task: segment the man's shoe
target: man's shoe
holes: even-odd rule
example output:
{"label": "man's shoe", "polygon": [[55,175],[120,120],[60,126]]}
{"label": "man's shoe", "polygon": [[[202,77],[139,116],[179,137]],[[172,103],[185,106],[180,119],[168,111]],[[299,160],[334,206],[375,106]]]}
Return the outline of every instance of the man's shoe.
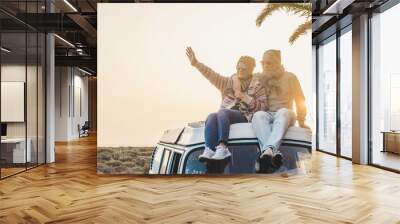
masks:
{"label": "man's shoe", "polygon": [[272,149],[273,154],[272,157],[272,165],[276,168],[280,168],[282,166],[283,162],[283,156],[281,152],[277,149]]}
{"label": "man's shoe", "polygon": [[215,153],[212,157],[211,159],[216,160],[222,160],[227,158],[231,156],[231,154],[228,148],[226,147],[221,146],[217,146],[216,148],[216,152]]}
{"label": "man's shoe", "polygon": [[262,159],[258,159],[259,167],[259,171],[256,172],[259,173],[264,173],[269,174],[274,172],[275,170],[274,166],[272,164],[272,157],[266,156],[265,155]]}
{"label": "man's shoe", "polygon": [[270,158],[274,157],[273,156],[273,151],[271,147],[268,147],[268,148],[262,151],[260,157],[260,159],[264,159],[269,157]]}
{"label": "man's shoe", "polygon": [[204,162],[208,160],[212,159],[213,155],[214,157],[215,152],[210,149],[211,148],[206,147],[203,152],[199,157],[199,161],[201,162]]}

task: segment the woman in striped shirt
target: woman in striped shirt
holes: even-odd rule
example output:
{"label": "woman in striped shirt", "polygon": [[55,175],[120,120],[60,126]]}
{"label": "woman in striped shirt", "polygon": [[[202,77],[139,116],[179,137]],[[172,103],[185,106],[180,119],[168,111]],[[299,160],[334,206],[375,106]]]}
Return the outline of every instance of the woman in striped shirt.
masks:
{"label": "woman in striped shirt", "polygon": [[230,125],[236,123],[250,122],[254,113],[261,110],[267,112],[265,91],[263,86],[257,77],[253,77],[253,71],[255,66],[255,62],[254,58],[247,56],[241,56],[236,66],[237,72],[229,77],[221,75],[211,69],[198,61],[193,50],[189,46],[186,50],[186,52],[191,64],[221,92],[222,99],[220,108],[218,112],[212,113],[207,117],[205,124],[205,150],[199,157],[199,161],[216,160],[223,160],[231,156],[231,154],[227,146],[229,135]]}

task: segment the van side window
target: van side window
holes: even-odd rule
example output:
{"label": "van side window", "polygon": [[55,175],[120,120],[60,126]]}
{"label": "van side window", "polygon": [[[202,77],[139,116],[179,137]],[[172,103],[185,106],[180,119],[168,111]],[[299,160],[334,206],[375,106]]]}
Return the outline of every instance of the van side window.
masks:
{"label": "van side window", "polygon": [[168,174],[167,170],[168,168],[168,163],[170,159],[171,151],[167,149],[166,150],[165,148],[164,153],[162,160],[160,171],[159,173],[162,174]]}
{"label": "van side window", "polygon": [[172,170],[172,174],[177,174],[178,172],[179,164],[181,159],[181,155],[180,153],[176,153],[176,151],[173,155],[171,170]]}
{"label": "van side window", "polygon": [[200,162],[198,159],[199,155],[202,153],[204,149],[202,147],[201,149],[197,149],[191,152],[190,153],[186,158],[185,166],[183,169],[184,174],[205,174],[207,169],[206,168],[205,164]]}
{"label": "van side window", "polygon": [[151,167],[151,173],[156,174],[159,172],[161,162],[161,158],[164,150],[160,147],[157,147],[153,153]]}

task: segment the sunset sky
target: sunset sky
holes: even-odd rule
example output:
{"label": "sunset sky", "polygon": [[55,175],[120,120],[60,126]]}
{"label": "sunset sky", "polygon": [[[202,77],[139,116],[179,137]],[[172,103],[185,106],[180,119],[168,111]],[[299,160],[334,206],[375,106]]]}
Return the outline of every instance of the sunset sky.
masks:
{"label": "sunset sky", "polygon": [[[235,72],[236,63],[240,56],[247,55],[254,57],[257,63],[255,72],[261,71],[260,62],[263,52],[268,49],[280,49],[282,53],[282,61],[287,70],[297,75],[305,92],[308,108],[312,106],[311,34],[302,37],[291,46],[288,42],[288,38],[298,25],[304,22],[304,18],[275,12],[260,28],[255,25],[256,17],[264,7],[264,3],[251,4],[99,4],[98,17],[98,146],[108,147],[129,146],[154,146],[160,138],[164,130],[183,127],[188,122],[204,120],[208,114],[217,110],[221,100],[220,93],[196,69],[191,66],[185,54],[185,48],[191,45],[199,60],[223,75],[230,76]],[[308,123],[311,127],[312,118],[308,115]]]}

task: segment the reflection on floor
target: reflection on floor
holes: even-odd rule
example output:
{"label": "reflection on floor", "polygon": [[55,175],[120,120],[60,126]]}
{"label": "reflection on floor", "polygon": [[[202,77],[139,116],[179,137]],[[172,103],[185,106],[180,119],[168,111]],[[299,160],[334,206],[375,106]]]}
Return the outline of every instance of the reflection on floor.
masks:
{"label": "reflection on floor", "polygon": [[400,155],[398,154],[393,153],[389,152],[374,151],[373,158],[373,164],[374,164],[386,167],[400,171]]}
{"label": "reflection on floor", "polygon": [[125,176],[97,175],[96,170],[96,137],[88,137],[75,142],[56,145],[56,163],[42,166],[0,181],[0,223],[386,223],[399,223],[400,217],[400,190],[400,175],[373,167],[354,164],[347,160],[315,151],[312,157],[311,174],[285,177],[273,175],[204,176],[168,177]]}
{"label": "reflection on floor", "polygon": [[352,158],[352,150],[353,149],[349,148],[342,147],[341,150],[341,155],[348,158]]}
{"label": "reflection on floor", "polygon": [[11,175],[25,170],[25,166],[24,168],[1,168],[1,177],[3,178]]}
{"label": "reflection on floor", "polygon": [[3,167],[1,169],[1,178],[4,178],[11,175],[16,174],[18,173],[37,166],[37,164],[35,163],[28,163],[25,167],[25,164],[20,164],[16,165],[11,164],[5,165],[3,163]]}

